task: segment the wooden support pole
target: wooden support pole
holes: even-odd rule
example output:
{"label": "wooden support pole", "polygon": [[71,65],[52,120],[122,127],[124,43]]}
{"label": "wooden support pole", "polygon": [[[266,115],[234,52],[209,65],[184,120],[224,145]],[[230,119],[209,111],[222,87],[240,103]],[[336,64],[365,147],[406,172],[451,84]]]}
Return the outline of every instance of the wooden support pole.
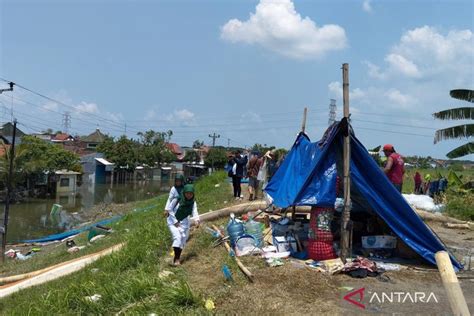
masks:
{"label": "wooden support pole", "polygon": [[305,107],[304,109],[303,118],[301,131],[304,133],[305,131],[307,116],[307,108]]}
{"label": "wooden support pole", "polygon": [[3,263],[5,260],[5,255],[7,234],[9,215],[10,203],[13,186],[12,180],[13,176],[14,161],[15,151],[15,145],[17,121],[15,118],[13,126],[12,143],[10,148],[9,159],[9,165],[7,181],[7,192],[5,202],[4,211],[4,215],[2,231],[2,235],[1,253],[2,251],[1,257]]}
{"label": "wooden support pole", "polygon": [[[344,206],[341,223],[341,252],[340,256],[344,264],[349,256],[349,249],[350,235],[348,224],[350,220],[350,209],[351,205],[350,186],[350,135],[344,137],[343,152],[343,168],[344,202]],[[345,62],[342,67],[343,77],[343,104],[344,118],[349,119],[349,65]]]}
{"label": "wooden support pole", "polygon": [[449,254],[445,251],[440,251],[435,254],[435,259],[440,273],[444,288],[445,288],[453,315],[460,315],[465,316],[470,315],[466,301],[461,288],[450,259]]}
{"label": "wooden support pole", "polygon": [[[247,269],[239,259],[235,255],[234,259],[235,258],[237,264],[241,270],[248,278],[252,283],[253,281],[253,276],[251,272]],[[217,226],[213,225],[212,224],[212,228],[217,232],[218,232],[221,237],[225,237],[224,236],[222,232]],[[223,243],[229,254],[233,251],[232,250],[228,242],[226,241]]]}

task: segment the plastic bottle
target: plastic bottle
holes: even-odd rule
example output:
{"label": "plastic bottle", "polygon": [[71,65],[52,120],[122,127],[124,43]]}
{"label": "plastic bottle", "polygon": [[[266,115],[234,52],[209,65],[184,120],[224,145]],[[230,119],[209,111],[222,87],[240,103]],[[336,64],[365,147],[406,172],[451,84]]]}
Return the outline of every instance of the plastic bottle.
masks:
{"label": "plastic bottle", "polygon": [[228,224],[227,227],[227,232],[229,236],[230,242],[232,247],[234,247],[236,239],[238,238],[244,234],[244,226],[243,224],[236,221],[235,216],[232,212],[231,217],[231,219]]}
{"label": "plastic bottle", "polygon": [[252,219],[246,223],[245,226],[245,232],[255,238],[256,246],[260,248],[263,247],[263,242],[262,229],[260,223],[255,221]]}

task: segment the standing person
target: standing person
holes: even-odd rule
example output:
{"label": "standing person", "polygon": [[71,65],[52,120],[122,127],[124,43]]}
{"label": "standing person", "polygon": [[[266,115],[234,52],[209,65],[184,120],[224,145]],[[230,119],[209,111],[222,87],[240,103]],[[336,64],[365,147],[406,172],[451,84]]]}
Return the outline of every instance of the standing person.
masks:
{"label": "standing person", "polygon": [[165,206],[165,209],[164,214],[166,218],[168,215],[168,211],[166,210],[170,209],[170,206],[173,201],[173,200],[178,199],[181,194],[182,191],[185,184],[184,176],[181,174],[177,174],[176,173],[174,186],[170,189],[169,196]]}
{"label": "standing person", "polygon": [[248,157],[246,156],[242,156],[241,151],[237,150],[233,159],[234,166],[233,167],[233,174],[232,181],[233,179],[234,198],[237,200],[242,199],[241,192],[241,181],[244,175],[244,168],[246,165],[248,161]]}
{"label": "standing person", "polygon": [[431,184],[431,176],[430,174],[426,174],[424,178],[425,180],[423,187],[423,194],[428,195],[429,195],[429,191]]}
{"label": "standing person", "polygon": [[258,156],[260,155],[256,154],[251,157],[248,163],[248,170],[247,175],[249,179],[248,187],[249,195],[249,201],[259,198],[257,197],[258,193],[259,181],[257,178],[258,174],[263,163],[263,159]]}
{"label": "standing person", "polygon": [[414,176],[414,182],[415,186],[414,191],[415,194],[420,194],[422,189],[421,188],[422,183],[422,179],[421,175],[417,170]]}
{"label": "standing person", "polygon": [[178,199],[174,199],[167,210],[169,214],[167,221],[168,226],[171,233],[173,241],[172,245],[174,252],[173,266],[179,266],[181,263],[180,259],[182,251],[186,243],[189,236],[190,224],[190,219],[194,220],[198,227],[200,221],[194,194],[194,188],[192,184],[186,184],[183,188],[179,198]]}
{"label": "standing person", "polygon": [[402,192],[404,169],[404,162],[402,156],[397,153],[394,148],[392,144],[386,144],[383,148],[384,155],[388,158],[385,166],[384,171],[387,176],[392,183],[400,193]]}

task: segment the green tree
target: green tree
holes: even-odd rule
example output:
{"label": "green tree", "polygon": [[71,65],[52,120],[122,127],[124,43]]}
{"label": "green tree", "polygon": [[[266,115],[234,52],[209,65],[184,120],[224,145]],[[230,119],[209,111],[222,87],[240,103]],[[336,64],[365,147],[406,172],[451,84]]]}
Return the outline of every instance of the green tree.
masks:
{"label": "green tree", "polygon": [[188,150],[185,155],[184,159],[183,160],[187,162],[200,162],[200,157],[198,153],[196,151],[192,150]]}
{"label": "green tree", "polygon": [[[436,143],[442,140],[461,138],[468,138],[474,136],[474,124],[470,123],[471,124],[463,124],[454,126],[436,131],[434,142]],[[457,108],[454,108],[438,112],[433,114],[434,117],[443,120],[474,120],[474,107],[461,107]],[[460,157],[474,153],[474,142],[469,142],[456,148],[446,154],[450,159]],[[459,89],[457,90],[451,90],[450,93],[451,97],[469,102],[474,104],[474,90]]]}
{"label": "green tree", "polygon": [[202,147],[203,145],[204,147],[204,141],[196,140],[193,143],[192,148],[193,148],[197,149]]}
{"label": "green tree", "polygon": [[[13,161],[14,171],[14,175],[13,182],[16,183],[20,182],[29,176],[46,172],[52,173],[63,169],[82,172],[82,167],[79,162],[79,156],[72,152],[65,150],[62,146],[49,143],[35,137],[29,135],[22,137],[22,142],[15,149],[15,156]],[[5,145],[1,145],[4,146],[5,154],[0,160],[0,165],[1,179],[5,182],[8,171],[10,152],[10,147]]]}
{"label": "green tree", "polygon": [[210,167],[219,168],[223,168],[227,162],[228,158],[227,159],[227,154],[225,149],[217,148],[211,148],[208,153],[204,161],[206,166]]}
{"label": "green tree", "polygon": [[166,146],[166,141],[170,139],[173,133],[171,130],[164,132],[158,132],[151,130],[149,130],[144,133],[140,132],[137,134],[141,139],[141,144],[142,146],[140,154],[140,160],[150,166],[154,166],[156,164],[160,164],[165,162],[169,162],[173,161],[176,157]]}

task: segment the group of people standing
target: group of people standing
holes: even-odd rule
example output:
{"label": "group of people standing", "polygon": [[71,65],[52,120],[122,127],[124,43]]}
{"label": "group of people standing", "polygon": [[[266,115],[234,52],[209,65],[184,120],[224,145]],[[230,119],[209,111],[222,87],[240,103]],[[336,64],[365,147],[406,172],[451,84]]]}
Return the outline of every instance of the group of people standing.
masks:
{"label": "group of people standing", "polygon": [[263,155],[260,153],[255,153],[251,154],[248,152],[241,153],[238,149],[230,158],[228,164],[228,176],[232,178],[234,197],[237,200],[242,200],[243,196],[241,190],[241,183],[243,178],[248,178],[248,183],[249,201],[251,201],[259,198],[258,196],[261,184],[267,180],[269,162],[273,159],[270,151]]}

